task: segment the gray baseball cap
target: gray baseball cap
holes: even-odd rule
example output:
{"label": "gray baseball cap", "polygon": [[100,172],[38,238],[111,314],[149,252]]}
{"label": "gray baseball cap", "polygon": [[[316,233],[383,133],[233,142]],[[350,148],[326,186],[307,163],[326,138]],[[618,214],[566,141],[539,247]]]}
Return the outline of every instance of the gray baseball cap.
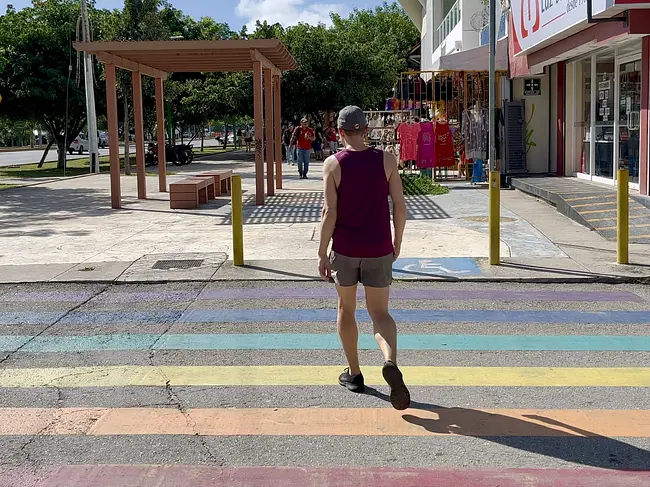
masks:
{"label": "gray baseball cap", "polygon": [[338,128],[349,131],[353,131],[366,128],[368,124],[366,117],[362,110],[356,106],[347,106],[340,111],[338,117]]}

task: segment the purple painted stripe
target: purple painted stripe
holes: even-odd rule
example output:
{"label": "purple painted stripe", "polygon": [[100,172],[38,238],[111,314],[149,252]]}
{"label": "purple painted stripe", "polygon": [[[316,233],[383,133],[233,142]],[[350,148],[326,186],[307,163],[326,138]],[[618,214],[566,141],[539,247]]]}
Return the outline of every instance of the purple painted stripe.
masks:
{"label": "purple painted stripe", "polygon": [[[546,291],[535,290],[525,291],[490,290],[422,290],[391,290],[391,297],[397,299],[430,300],[484,300],[507,301],[552,301],[613,302],[618,301],[631,302],[643,302],[642,298],[631,292]],[[298,299],[321,298],[334,298],[336,294],[334,288],[321,287],[319,288],[234,288],[205,290],[199,295],[198,300],[236,299]],[[359,296],[363,296],[363,292],[359,289]]]}
{"label": "purple painted stripe", "polygon": [[[642,298],[631,292],[548,291],[539,290],[521,291],[496,290],[391,290],[392,299],[433,300],[478,300],[501,301],[615,302],[644,302]],[[194,300],[245,299],[320,299],[335,298],[336,294],[332,287],[320,287],[318,288],[234,288],[205,290],[198,297],[196,291],[127,292],[104,293],[96,298],[97,302],[117,303]],[[61,301],[82,302],[92,297],[93,293],[81,292],[18,292],[0,297],[0,301],[9,302],[52,302]],[[364,296],[361,289],[358,296]]]}
{"label": "purple painted stripe", "polygon": [[[181,486],[276,487],[298,486],[303,487],[493,487],[632,487],[648,486],[650,481],[650,471],[607,470],[594,468],[572,469],[543,469],[455,470],[420,468],[338,468],[254,467],[230,468],[178,465],[169,466],[127,465],[72,465],[59,468],[36,484],[37,487],[148,487]],[[12,480],[0,474],[0,480]]]}

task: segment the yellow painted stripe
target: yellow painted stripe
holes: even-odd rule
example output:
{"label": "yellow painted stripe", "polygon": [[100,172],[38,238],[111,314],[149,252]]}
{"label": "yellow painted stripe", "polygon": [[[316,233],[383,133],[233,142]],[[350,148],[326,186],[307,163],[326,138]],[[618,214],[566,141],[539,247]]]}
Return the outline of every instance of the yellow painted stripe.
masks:
{"label": "yellow painted stripe", "polygon": [[[616,207],[611,209],[601,209],[597,210],[579,211],[578,213],[581,215],[592,214],[599,213],[616,211]],[[632,210],[639,209],[643,209],[646,207],[640,206],[630,206],[629,209]]]}
{"label": "yellow painted stripe", "polygon": [[650,410],[562,410],[510,409],[480,410],[461,408],[437,408],[429,410],[411,409],[399,412],[385,406],[384,408],[301,408],[193,409],[182,411],[175,408],[122,408],[118,409],[78,408],[47,409],[33,408],[0,408],[0,436],[15,435],[82,435],[93,436],[116,435],[192,435],[215,436],[272,435],[301,436],[330,436],[335,435],[368,436],[429,436],[433,435],[550,437],[559,436],[588,437],[593,436],[616,437],[650,437]]}
{"label": "yellow painted stripe", "polygon": [[648,235],[631,235],[630,237],[631,239],[635,239],[650,238],[650,234],[646,234]]}
{"label": "yellow painted stripe", "polygon": [[[0,387],[42,387],[55,385],[61,387],[164,386],[168,380],[171,385],[193,385],[197,386],[224,385],[288,385],[335,385],[343,366],[163,366],[159,367],[141,366],[96,366],[69,368],[21,368],[0,370]],[[603,368],[503,367],[451,367],[409,366],[402,368],[406,382],[414,386],[579,386],[614,386],[644,387],[650,385],[650,368],[637,367]],[[380,367],[363,367],[366,384],[384,384]]]}
{"label": "yellow painted stripe", "polygon": [[[608,218],[588,219],[585,221],[592,223],[592,222],[609,221],[610,221],[616,218],[614,217],[610,217]],[[629,218],[630,219],[646,218],[649,216],[647,215],[630,215]]]}
{"label": "yellow painted stripe", "polygon": [[606,194],[596,196],[592,196],[580,197],[566,199],[565,201],[570,202],[582,200],[600,199],[603,198],[608,197],[615,198],[617,194],[612,194],[604,193]]}
{"label": "yellow painted stripe", "polygon": [[593,203],[582,204],[572,205],[573,208],[590,207],[599,206],[616,205],[616,201],[614,200],[609,202]]}
{"label": "yellow painted stripe", "polygon": [[[639,224],[635,225],[629,225],[630,228],[649,227],[650,227],[650,224]],[[618,228],[615,226],[609,226],[611,227],[596,228],[596,230],[615,230]],[[640,238],[631,235],[630,237],[633,238]]]}

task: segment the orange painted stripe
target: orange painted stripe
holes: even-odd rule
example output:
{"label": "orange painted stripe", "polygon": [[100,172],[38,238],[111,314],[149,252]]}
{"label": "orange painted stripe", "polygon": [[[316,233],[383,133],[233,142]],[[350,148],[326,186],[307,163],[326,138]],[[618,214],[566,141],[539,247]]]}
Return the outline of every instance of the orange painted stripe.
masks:
{"label": "orange painted stripe", "polygon": [[356,436],[421,436],[453,434],[463,436],[587,436],[650,437],[650,410],[538,410],[516,409],[479,410],[457,408],[424,410],[412,409],[400,412],[387,407],[374,409],[292,408],[268,409],[249,408],[243,409],[196,409],[183,412],[173,408],[130,408],[116,409],[82,408],[49,409],[31,408],[0,408],[0,435],[188,435],[225,436],[248,435],[325,436],[347,435]]}

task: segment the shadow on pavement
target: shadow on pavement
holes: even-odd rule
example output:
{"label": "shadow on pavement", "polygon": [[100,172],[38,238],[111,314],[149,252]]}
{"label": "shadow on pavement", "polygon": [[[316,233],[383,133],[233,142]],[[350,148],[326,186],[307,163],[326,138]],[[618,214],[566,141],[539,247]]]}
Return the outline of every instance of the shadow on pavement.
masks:
{"label": "shadow on pavement", "polygon": [[[410,406],[411,410],[435,411],[439,415],[439,419],[422,418],[414,414],[403,414],[401,418],[410,423],[419,426],[432,433],[475,437],[524,451],[582,465],[609,469],[626,470],[650,470],[650,452],[615,439],[598,435],[542,416],[526,416],[530,419],[573,431],[574,435],[543,425],[511,417],[468,408],[446,408],[441,406],[413,401]],[[366,386],[366,394],[374,396],[389,403],[389,397],[373,388]],[[518,436],[501,436],[505,431]],[[485,434],[486,431],[494,431],[494,435]]]}
{"label": "shadow on pavement", "polygon": [[99,190],[84,188],[53,188],[41,186],[30,186],[17,191],[3,191],[0,195],[0,236],[22,236],[45,237],[57,234],[68,234],[72,236],[81,236],[90,234],[85,231],[75,230],[71,233],[57,231],[50,227],[26,231],[19,231],[23,228],[44,225],[56,225],[57,222],[71,220],[82,217],[103,217],[115,212],[110,207],[110,198],[108,194]]}

